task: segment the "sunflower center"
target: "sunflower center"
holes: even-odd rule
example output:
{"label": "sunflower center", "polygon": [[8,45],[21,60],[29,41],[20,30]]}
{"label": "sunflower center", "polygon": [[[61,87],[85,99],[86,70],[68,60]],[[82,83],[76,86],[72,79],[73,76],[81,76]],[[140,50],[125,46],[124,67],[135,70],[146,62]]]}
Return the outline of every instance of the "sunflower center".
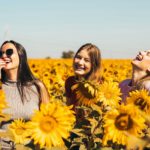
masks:
{"label": "sunflower center", "polygon": [[108,92],[106,92],[105,95],[106,98],[109,99],[112,97],[112,93]]}
{"label": "sunflower center", "polygon": [[138,98],[134,103],[136,105],[142,110],[147,106],[147,105],[146,101],[142,98]]}
{"label": "sunflower center", "polygon": [[116,127],[120,130],[127,130],[131,128],[133,123],[133,122],[130,117],[129,115],[125,114],[120,114],[120,115],[116,117],[115,124]]}
{"label": "sunflower center", "polygon": [[21,135],[24,131],[26,129],[22,128],[19,128],[15,130],[15,132],[17,135]]}
{"label": "sunflower center", "polygon": [[45,118],[44,116],[41,122],[40,121],[40,126],[41,130],[47,133],[51,131],[56,127],[56,123],[57,123],[55,119],[55,118],[49,116],[45,116]]}

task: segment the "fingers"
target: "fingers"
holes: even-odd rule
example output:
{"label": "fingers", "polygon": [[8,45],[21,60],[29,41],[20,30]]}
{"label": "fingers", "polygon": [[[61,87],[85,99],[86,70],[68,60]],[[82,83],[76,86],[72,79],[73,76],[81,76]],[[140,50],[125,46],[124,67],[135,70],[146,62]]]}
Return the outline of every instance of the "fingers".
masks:
{"label": "fingers", "polygon": [[0,59],[0,68],[1,70],[4,66],[5,68],[6,63],[3,59]]}
{"label": "fingers", "polygon": [[7,63],[11,61],[10,58],[2,58],[2,62],[3,60],[6,64]]}

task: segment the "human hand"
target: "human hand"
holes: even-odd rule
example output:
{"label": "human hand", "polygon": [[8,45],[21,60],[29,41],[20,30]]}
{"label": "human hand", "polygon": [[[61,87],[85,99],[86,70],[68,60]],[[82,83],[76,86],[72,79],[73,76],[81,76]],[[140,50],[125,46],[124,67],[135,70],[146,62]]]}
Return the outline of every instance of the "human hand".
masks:
{"label": "human hand", "polygon": [[0,58],[0,71],[4,66],[5,68],[6,62],[4,59]]}

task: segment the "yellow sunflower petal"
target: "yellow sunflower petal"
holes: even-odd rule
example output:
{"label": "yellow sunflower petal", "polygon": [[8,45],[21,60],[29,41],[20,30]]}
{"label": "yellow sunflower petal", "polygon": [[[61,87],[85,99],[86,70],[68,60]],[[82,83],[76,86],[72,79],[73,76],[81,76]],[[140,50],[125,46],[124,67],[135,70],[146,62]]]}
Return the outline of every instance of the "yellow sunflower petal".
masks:
{"label": "yellow sunflower petal", "polygon": [[75,120],[74,112],[71,109],[70,111],[71,107],[64,106],[63,104],[57,101],[55,102],[49,102],[51,103],[41,105],[41,107],[40,111],[36,111],[28,125],[28,128],[31,135],[30,135],[34,142],[39,144],[41,148],[46,146],[47,147],[51,148],[53,146],[60,146],[64,145],[63,139],[61,138],[67,139],[70,134],[68,133],[72,130]]}
{"label": "yellow sunflower petal", "polygon": [[104,117],[104,123],[103,128],[104,126],[104,131],[103,144],[106,145],[107,145],[107,141],[112,140],[112,142],[124,145],[128,144],[127,143],[128,138],[127,133],[131,134],[137,137],[138,137],[142,136],[139,134],[142,133],[143,129],[147,128],[146,127],[145,123],[145,119],[142,116],[138,108],[133,105],[125,105],[127,106],[122,105],[117,109],[113,109],[107,112]]}

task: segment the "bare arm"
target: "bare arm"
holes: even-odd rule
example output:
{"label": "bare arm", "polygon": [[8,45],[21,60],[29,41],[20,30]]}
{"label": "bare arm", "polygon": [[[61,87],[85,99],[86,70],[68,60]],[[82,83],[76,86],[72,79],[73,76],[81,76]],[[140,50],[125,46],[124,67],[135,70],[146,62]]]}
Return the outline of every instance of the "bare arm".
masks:
{"label": "bare arm", "polygon": [[140,82],[136,85],[136,89],[139,90],[144,89],[148,91],[149,91],[150,94],[150,80],[146,80],[142,82]]}
{"label": "bare arm", "polygon": [[41,97],[40,100],[40,104],[43,103],[48,103],[50,100],[50,96],[46,87],[41,81],[38,81],[38,84],[40,88]]}
{"label": "bare arm", "polygon": [[143,88],[149,91],[150,93],[150,80],[146,80],[148,81],[144,81],[142,84]]}

